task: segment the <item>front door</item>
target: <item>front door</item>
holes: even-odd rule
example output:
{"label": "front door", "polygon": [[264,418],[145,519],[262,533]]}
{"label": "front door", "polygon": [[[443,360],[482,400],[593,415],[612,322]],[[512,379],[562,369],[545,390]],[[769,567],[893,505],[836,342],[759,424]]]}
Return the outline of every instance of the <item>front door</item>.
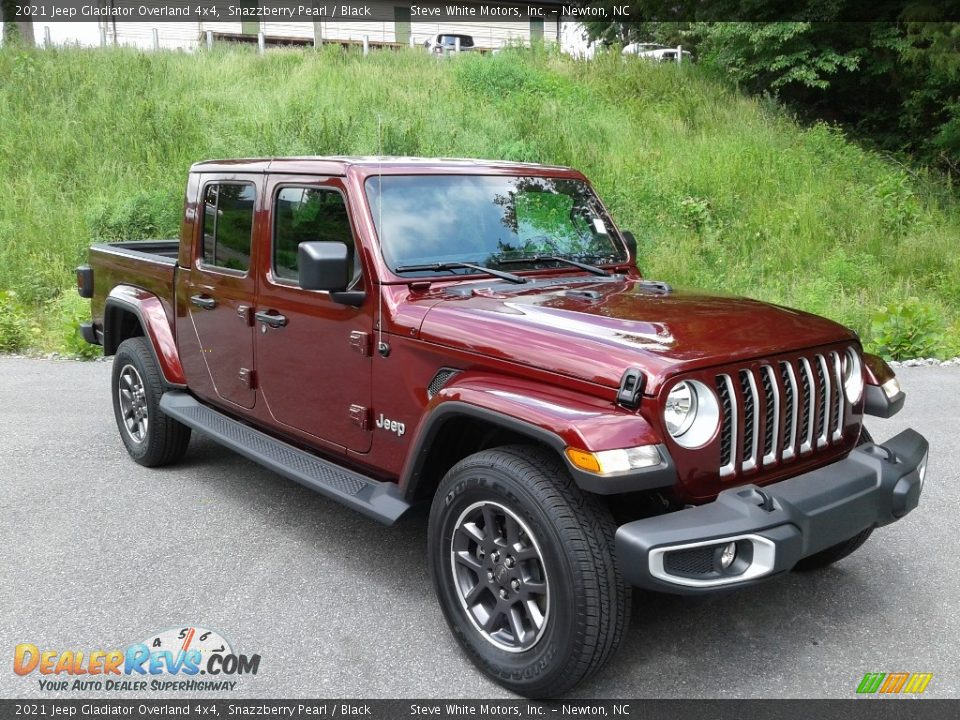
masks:
{"label": "front door", "polygon": [[196,245],[187,286],[187,299],[191,322],[215,392],[219,399],[247,409],[255,405],[253,339],[253,304],[255,296],[255,274],[251,269],[257,188],[254,182],[205,176],[201,191],[203,210],[202,233]]}
{"label": "front door", "polygon": [[371,401],[372,297],[359,308],[335,303],[327,292],[302,290],[298,283],[298,247],[301,242],[321,240],[343,242],[349,246],[354,264],[352,288],[362,289],[365,281],[354,241],[354,232],[341,178],[322,178],[306,181],[301,177],[270,176],[266,191],[271,208],[270,257],[260,259],[261,278],[257,298],[256,347],[260,394],[274,420],[282,426],[355,452],[367,452],[371,444],[370,405]]}

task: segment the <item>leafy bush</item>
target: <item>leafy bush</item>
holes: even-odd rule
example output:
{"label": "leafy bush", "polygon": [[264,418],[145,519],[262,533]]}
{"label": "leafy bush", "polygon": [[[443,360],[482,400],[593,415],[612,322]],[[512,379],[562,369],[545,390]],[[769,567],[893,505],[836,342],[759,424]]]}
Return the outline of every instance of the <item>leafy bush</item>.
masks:
{"label": "leafy bush", "polygon": [[[17,286],[17,301],[26,306],[40,307],[44,303],[55,299],[62,292],[64,285],[72,280],[72,274],[67,268],[67,264],[71,262],[73,258],[58,257],[52,252],[44,250],[32,253],[30,258],[29,267],[25,269]],[[77,261],[72,263],[73,268],[82,261],[77,257]]]}
{"label": "leafy bush", "polygon": [[869,348],[888,360],[899,360],[923,357],[933,357],[941,354],[944,346],[944,323],[936,309],[930,305],[922,302],[916,297],[910,297],[903,301],[882,307],[874,316],[871,328],[873,338]]}
{"label": "leafy bush", "polygon": [[683,224],[698,232],[702,232],[711,228],[714,224],[713,212],[710,206],[709,200],[704,198],[696,198],[688,196],[679,201],[679,211]]}
{"label": "leafy bush", "polygon": [[909,231],[922,215],[922,204],[913,189],[911,179],[907,173],[901,170],[890,172],[880,177],[879,182],[870,189],[873,202],[879,215],[884,230],[896,236],[900,236]]}
{"label": "leafy bush", "polygon": [[20,308],[16,301],[16,294],[11,291],[0,291],[0,352],[16,352],[27,348],[31,342],[31,324]]}
{"label": "leafy bush", "polygon": [[80,324],[90,319],[90,308],[89,301],[82,298],[75,292],[68,290],[50,304],[50,312],[59,319],[59,333],[56,339],[58,346],[64,353],[87,359],[99,357],[102,351],[100,347],[87,343],[80,334]]}

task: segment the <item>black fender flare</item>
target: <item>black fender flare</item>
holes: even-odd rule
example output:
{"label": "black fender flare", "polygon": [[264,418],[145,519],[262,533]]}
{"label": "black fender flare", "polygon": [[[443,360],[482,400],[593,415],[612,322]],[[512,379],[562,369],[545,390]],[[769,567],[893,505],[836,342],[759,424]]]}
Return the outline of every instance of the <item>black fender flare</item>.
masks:
{"label": "black fender flare", "polygon": [[586,492],[605,495],[669,488],[675,485],[678,480],[676,468],[666,447],[662,444],[657,445],[663,462],[657,467],[602,476],[587,472],[573,465],[564,452],[568,445],[559,435],[534,424],[484,407],[456,400],[447,400],[437,405],[424,419],[411,447],[409,459],[400,478],[400,483],[406,500],[411,501],[419,494],[433,443],[446,422],[454,417],[469,417],[529,437],[556,451],[578,486]]}

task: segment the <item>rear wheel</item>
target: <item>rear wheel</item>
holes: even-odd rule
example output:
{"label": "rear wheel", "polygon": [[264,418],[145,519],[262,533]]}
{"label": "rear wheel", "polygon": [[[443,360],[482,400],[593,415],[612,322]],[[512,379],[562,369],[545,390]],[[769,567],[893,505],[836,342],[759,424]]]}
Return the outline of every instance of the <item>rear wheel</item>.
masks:
{"label": "rear wheel", "polygon": [[[817,553],[802,559],[795,565],[794,569],[803,572],[821,569],[829,566],[853,553],[863,545],[872,534],[874,528],[870,526],[848,539]],[[858,446],[873,442],[873,438],[865,427],[862,427]]]}
{"label": "rear wheel", "polygon": [[113,363],[112,392],[115,416],[119,432],[129,454],[137,463],[149,467],[156,467],[173,463],[181,459],[187,450],[191,433],[190,428],[163,414],[158,405],[165,389],[160,370],[145,337],[137,337],[126,340],[119,346]]}
{"label": "rear wheel", "polygon": [[450,470],[439,487],[431,509],[429,528],[430,565],[438,598],[453,633],[473,662],[486,674],[505,687],[527,696],[551,696],[564,692],[597,671],[616,650],[628,621],[630,591],[615,564],[613,537],[616,526],[607,509],[594,497],[581,493],[555,455],[535,447],[513,446],[483,451],[464,459]]}

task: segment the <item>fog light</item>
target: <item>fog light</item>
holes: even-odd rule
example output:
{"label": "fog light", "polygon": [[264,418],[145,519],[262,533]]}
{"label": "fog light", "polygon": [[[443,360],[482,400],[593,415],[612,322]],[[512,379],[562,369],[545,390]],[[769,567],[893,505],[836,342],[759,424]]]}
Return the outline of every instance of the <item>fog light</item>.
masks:
{"label": "fog light", "polygon": [[725,570],[729,568],[735,560],[737,548],[735,542],[728,542],[722,549],[720,557],[720,563],[721,569]]}

